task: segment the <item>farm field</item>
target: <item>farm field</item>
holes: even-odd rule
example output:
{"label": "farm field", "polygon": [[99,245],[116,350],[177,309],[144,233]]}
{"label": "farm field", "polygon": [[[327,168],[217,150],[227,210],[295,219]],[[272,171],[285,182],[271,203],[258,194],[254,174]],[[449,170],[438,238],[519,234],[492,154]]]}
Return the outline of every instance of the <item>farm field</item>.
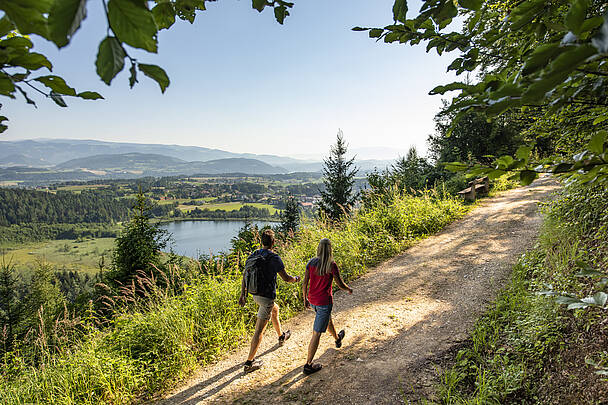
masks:
{"label": "farm field", "polygon": [[235,211],[246,205],[261,209],[266,208],[268,209],[271,215],[279,211],[271,205],[262,203],[254,203],[232,202],[225,202],[223,203],[210,203],[202,204],[197,206],[189,205],[179,205],[178,207],[181,211],[188,212],[196,208],[203,209],[216,210]]}
{"label": "farm field", "polygon": [[71,270],[90,273],[96,273],[99,269],[99,261],[101,256],[105,255],[105,264],[108,265],[111,259],[111,251],[113,247],[114,238],[93,238],[95,239],[77,240],[56,240],[26,244],[18,247],[8,247],[0,248],[5,260],[13,263],[19,272],[29,273],[38,263],[45,263],[57,268],[57,270]]}

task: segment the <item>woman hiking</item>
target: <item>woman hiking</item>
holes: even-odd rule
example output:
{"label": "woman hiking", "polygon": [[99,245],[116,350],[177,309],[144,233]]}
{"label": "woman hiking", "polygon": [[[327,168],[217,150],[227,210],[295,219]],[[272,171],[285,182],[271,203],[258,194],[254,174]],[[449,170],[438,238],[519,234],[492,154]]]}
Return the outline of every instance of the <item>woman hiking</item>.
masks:
{"label": "woman hiking", "polygon": [[307,362],[303,370],[304,374],[308,375],[319,371],[323,365],[312,363],[313,359],[318,347],[321,334],[329,329],[330,334],[334,337],[336,347],[340,349],[345,333],[344,329],[337,333],[331,318],[331,313],[333,305],[332,282],[335,280],[339,288],[347,291],[352,295],[352,290],[349,286],[345,284],[341,277],[337,266],[333,259],[331,241],[325,238],[320,241],[317,250],[317,256],[311,259],[307,264],[303,283],[303,290],[304,304],[307,309],[313,308],[316,313],[311,340],[309,344]]}

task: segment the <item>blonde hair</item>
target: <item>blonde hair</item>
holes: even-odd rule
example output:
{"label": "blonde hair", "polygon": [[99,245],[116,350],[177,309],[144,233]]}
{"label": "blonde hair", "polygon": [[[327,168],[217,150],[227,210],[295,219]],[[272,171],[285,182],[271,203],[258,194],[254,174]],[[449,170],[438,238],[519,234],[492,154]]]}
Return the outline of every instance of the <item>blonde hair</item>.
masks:
{"label": "blonde hair", "polygon": [[330,273],[331,266],[333,262],[332,246],[330,240],[324,237],[319,243],[317,250],[317,257],[319,261],[317,268],[317,273],[320,277]]}

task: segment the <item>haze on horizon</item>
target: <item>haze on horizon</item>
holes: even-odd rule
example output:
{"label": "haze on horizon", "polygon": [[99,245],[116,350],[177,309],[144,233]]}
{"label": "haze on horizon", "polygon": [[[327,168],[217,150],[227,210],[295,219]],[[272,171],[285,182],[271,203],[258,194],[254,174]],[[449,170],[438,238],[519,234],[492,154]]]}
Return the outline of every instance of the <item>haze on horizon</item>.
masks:
{"label": "haze on horizon", "polygon": [[[69,47],[60,51],[34,35],[35,51],[46,54],[54,65],[54,73],[62,76],[79,91],[88,90],[99,91],[106,99],[98,101],[67,100],[69,108],[62,108],[47,100],[36,98],[38,109],[28,105],[21,99],[3,101],[2,113],[10,118],[9,127],[0,140],[17,140],[37,138],[90,139],[109,141],[198,146],[240,153],[270,154],[320,160],[334,141],[338,128],[342,129],[349,147],[360,159],[391,159],[404,154],[411,145],[424,154],[428,135],[434,132],[433,118],[441,106],[441,97],[427,95],[430,89],[451,79],[445,72],[450,59],[424,53],[424,48],[385,44],[368,38],[367,34],[350,31],[353,26],[383,26],[392,22],[392,0],[381,0],[371,3],[360,0],[328,2],[313,0],[297,2],[283,26],[275,22],[271,9],[260,14],[246,1],[229,0],[219,3],[209,3],[207,11],[198,13],[194,25],[178,20],[173,28],[159,32],[159,55],[132,52],[141,62],[158,64],[167,71],[172,83],[163,96],[155,83],[142,75],[134,89],[129,89],[127,68],[107,87],[96,77],[94,63],[98,45],[106,30],[100,5],[88,2],[88,16]],[[418,10],[420,2],[410,0],[410,10]]]}

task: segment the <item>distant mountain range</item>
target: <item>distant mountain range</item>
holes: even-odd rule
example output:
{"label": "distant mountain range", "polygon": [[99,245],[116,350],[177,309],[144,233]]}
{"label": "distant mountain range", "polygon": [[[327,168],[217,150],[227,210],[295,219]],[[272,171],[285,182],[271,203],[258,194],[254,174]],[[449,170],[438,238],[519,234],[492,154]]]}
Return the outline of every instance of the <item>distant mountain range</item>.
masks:
{"label": "distant mountain range", "polygon": [[287,173],[287,170],[280,167],[273,166],[259,160],[243,158],[231,158],[217,159],[203,162],[199,161],[188,162],[177,158],[155,154],[128,153],[124,154],[114,154],[96,155],[83,158],[73,159],[55,166],[55,170],[83,170],[94,171],[101,175],[106,175],[112,173],[130,173],[144,175],[161,176],[183,174],[183,175],[206,174],[244,173],[253,174],[274,174]]}
{"label": "distant mountain range", "polygon": [[[57,140],[37,139],[20,141],[0,141],[0,167],[9,168],[22,167],[48,169],[37,172],[50,179],[56,174],[56,178],[67,179],[81,178],[85,180],[102,177],[126,177],[241,173],[258,175],[263,174],[280,174],[294,172],[321,172],[323,162],[304,160],[272,155],[260,155],[245,153],[234,153],[216,149],[191,146],[125,143],[88,140]],[[363,160],[356,162],[362,172],[385,167],[392,162],[383,160]],[[0,172],[11,177],[18,177],[29,171],[17,170],[4,170]],[[0,176],[0,180],[16,180],[5,176]]]}

